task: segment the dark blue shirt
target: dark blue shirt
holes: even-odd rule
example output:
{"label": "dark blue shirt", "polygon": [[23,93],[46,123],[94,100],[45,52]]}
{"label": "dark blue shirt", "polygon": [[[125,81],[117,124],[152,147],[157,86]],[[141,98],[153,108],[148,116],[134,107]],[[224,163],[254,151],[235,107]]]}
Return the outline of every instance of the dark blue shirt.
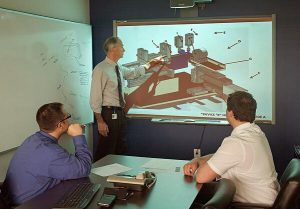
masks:
{"label": "dark blue shirt", "polygon": [[84,134],[72,138],[75,146],[75,154],[71,155],[64,149],[60,146],[55,138],[43,131],[39,131],[34,134],[25,140],[16,152],[11,161],[8,169],[5,181],[6,186],[13,204],[17,205],[29,200],[38,195],[51,188],[63,180],[80,178],[88,176],[91,170],[92,156],[88,149]]}

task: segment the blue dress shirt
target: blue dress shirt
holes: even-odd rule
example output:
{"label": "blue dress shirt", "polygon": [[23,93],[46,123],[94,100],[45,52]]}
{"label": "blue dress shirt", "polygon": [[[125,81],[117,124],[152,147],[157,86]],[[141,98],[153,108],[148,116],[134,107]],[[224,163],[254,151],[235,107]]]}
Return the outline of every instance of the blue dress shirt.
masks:
{"label": "blue dress shirt", "polygon": [[12,159],[9,166],[4,184],[7,188],[10,197],[13,204],[17,205],[29,200],[38,195],[51,188],[63,180],[80,178],[88,176],[91,170],[92,156],[88,149],[84,134],[72,138],[75,146],[75,154],[73,155],[69,154],[65,149],[60,146],[55,138],[43,131],[39,131],[26,139],[18,149]]}

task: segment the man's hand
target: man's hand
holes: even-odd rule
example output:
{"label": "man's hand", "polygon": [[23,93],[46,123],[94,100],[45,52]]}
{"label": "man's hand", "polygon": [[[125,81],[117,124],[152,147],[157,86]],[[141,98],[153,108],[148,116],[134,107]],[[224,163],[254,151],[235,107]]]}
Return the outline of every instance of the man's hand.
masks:
{"label": "man's hand", "polygon": [[196,170],[197,170],[199,166],[197,161],[192,161],[184,165],[183,169],[184,173],[184,175],[192,176],[194,175]]}
{"label": "man's hand", "polygon": [[98,127],[98,130],[101,135],[106,137],[108,135],[109,131],[109,129],[107,125],[104,121],[99,122],[97,123]]}
{"label": "man's hand", "polygon": [[147,63],[145,65],[146,71],[150,70],[151,68],[157,65],[161,65],[164,64],[164,57],[166,56],[161,56],[157,57],[153,59],[152,59]]}
{"label": "man's hand", "polygon": [[68,134],[69,135],[73,137],[78,136],[83,134],[82,127],[80,124],[73,124],[69,125],[67,132]]}

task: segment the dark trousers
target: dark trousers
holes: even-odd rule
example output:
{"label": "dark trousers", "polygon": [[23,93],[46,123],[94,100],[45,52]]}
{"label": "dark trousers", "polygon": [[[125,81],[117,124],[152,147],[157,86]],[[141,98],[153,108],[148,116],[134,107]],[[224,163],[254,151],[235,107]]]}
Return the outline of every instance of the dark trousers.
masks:
{"label": "dark trousers", "polygon": [[[108,127],[109,131],[108,136],[105,137],[98,133],[99,135],[99,140],[97,150],[96,148],[95,158],[94,160],[96,161],[100,159],[109,154],[125,154],[127,150],[126,137],[126,116],[124,110],[120,108],[108,107],[103,107],[102,110],[101,114]],[[117,119],[112,119],[113,115],[113,114],[117,114]]]}

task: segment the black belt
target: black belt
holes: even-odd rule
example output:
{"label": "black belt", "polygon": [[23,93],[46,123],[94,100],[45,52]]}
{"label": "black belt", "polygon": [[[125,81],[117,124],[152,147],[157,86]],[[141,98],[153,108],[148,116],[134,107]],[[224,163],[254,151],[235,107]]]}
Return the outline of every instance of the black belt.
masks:
{"label": "black belt", "polygon": [[103,110],[107,109],[115,111],[116,110],[123,110],[123,108],[118,106],[102,106],[102,109],[105,109]]}

